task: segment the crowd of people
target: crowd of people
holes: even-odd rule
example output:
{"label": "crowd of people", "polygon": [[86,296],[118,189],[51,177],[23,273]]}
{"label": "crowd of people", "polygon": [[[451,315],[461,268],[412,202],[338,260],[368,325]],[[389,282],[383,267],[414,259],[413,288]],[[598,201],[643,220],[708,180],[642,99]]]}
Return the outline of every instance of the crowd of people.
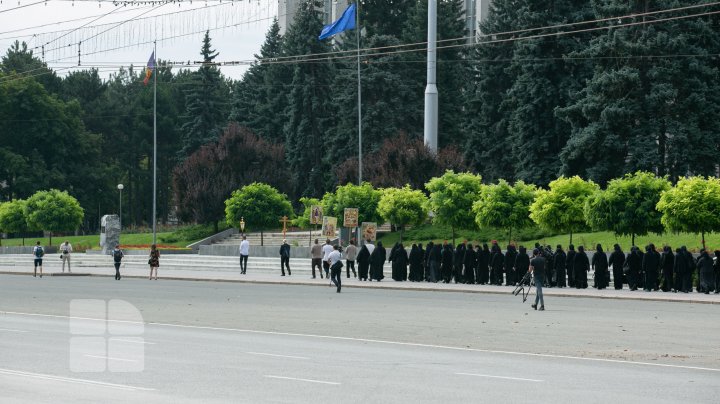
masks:
{"label": "crowd of people", "polygon": [[[589,287],[589,276],[592,272],[593,287],[601,290],[609,287],[612,282],[615,289],[623,289],[625,284],[632,290],[675,292],[689,293],[694,289],[702,293],[720,293],[720,250],[714,252],[714,258],[704,249],[696,259],[684,246],[673,251],[670,246],[665,246],[660,253],[652,243],[643,249],[634,246],[627,255],[617,243],[608,255],[598,243],[591,259],[583,246],[569,245],[566,252],[560,244],[553,250],[551,246],[542,246],[537,242],[534,247],[545,260],[544,287],[569,287],[581,289]],[[383,266],[386,260],[391,263],[392,272],[391,276],[394,281],[434,282],[513,286],[518,284],[528,272],[531,258],[526,247],[511,244],[503,251],[495,240],[490,244],[474,245],[464,242],[454,247],[446,242],[441,245],[430,242],[425,246],[413,243],[409,251],[399,241],[390,250],[388,254],[380,241],[375,245],[368,240],[355,255],[355,243],[351,242],[352,254],[346,254],[347,278],[351,267],[355,275],[355,260],[358,268],[356,276],[362,281],[380,281],[384,279]]]}

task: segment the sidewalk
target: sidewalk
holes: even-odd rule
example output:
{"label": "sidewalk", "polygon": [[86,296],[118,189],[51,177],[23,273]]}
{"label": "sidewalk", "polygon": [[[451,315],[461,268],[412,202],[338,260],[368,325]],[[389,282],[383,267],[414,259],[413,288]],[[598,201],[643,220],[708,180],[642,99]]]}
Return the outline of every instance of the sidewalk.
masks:
{"label": "sidewalk", "polygon": [[[163,268],[162,262],[158,272],[160,280],[203,281],[298,285],[306,285],[328,287],[331,282],[327,279],[312,279],[308,268],[294,270],[292,276],[280,276],[279,269],[273,273],[263,270],[254,271],[250,265],[246,275],[241,275],[239,271],[215,270],[198,270]],[[683,293],[632,291],[625,289],[617,291],[613,289],[599,290],[590,287],[586,289],[556,288],[543,288],[544,295],[581,298],[594,298],[640,300],[711,304],[720,304],[720,294]],[[346,278],[343,269],[342,288],[363,288],[441,292],[481,293],[511,295],[514,287],[504,286],[452,284],[420,282],[397,282],[389,278],[389,272],[385,270],[386,278],[381,282],[363,282],[353,278]],[[89,276],[114,277],[114,269],[110,265],[93,267],[85,266],[78,268],[72,273],[76,276]],[[0,275],[32,275],[32,265],[29,261],[27,266],[13,266],[0,264]],[[120,269],[123,278],[147,278],[149,271],[134,267]],[[44,276],[48,277],[64,275],[55,264],[45,269]],[[534,289],[530,296],[534,296]]]}

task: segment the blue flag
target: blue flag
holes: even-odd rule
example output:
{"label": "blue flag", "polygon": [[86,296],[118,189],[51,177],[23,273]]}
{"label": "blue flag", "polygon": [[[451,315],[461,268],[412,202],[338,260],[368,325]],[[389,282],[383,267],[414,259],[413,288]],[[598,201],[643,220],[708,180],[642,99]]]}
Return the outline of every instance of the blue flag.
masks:
{"label": "blue flag", "polygon": [[356,29],[356,5],[354,2],[345,10],[340,18],[331,24],[324,26],[318,38],[319,40],[323,40],[347,30]]}

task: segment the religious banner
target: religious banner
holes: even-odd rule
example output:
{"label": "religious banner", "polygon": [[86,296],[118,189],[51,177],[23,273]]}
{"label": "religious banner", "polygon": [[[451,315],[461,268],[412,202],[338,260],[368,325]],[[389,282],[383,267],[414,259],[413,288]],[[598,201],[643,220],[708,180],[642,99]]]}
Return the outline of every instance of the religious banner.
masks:
{"label": "religious banner", "polygon": [[344,208],[344,227],[351,228],[358,227],[358,223],[359,209],[357,208]]}
{"label": "religious banner", "polygon": [[361,226],[361,231],[363,240],[368,241],[375,241],[376,239],[377,227],[377,223],[371,222],[363,222]]}
{"label": "religious banner", "polygon": [[316,225],[319,224],[323,223],[323,215],[322,206],[311,206],[310,219],[310,224]]}
{"label": "religious banner", "polygon": [[337,217],[332,217],[324,216],[322,220],[322,232],[323,236],[330,238],[334,238],[337,226]]}

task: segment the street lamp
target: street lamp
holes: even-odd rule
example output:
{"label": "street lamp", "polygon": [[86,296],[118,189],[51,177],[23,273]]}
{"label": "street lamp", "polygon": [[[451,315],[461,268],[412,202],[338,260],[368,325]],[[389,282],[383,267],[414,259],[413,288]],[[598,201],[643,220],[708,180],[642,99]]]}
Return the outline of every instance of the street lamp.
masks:
{"label": "street lamp", "polygon": [[118,183],[117,188],[119,191],[119,219],[120,229],[122,229],[122,191],[124,187],[124,185],[123,184],[119,184]]}
{"label": "street lamp", "polygon": [[241,217],[240,226],[242,236],[243,234],[244,236],[244,232],[245,224],[244,217]]}

